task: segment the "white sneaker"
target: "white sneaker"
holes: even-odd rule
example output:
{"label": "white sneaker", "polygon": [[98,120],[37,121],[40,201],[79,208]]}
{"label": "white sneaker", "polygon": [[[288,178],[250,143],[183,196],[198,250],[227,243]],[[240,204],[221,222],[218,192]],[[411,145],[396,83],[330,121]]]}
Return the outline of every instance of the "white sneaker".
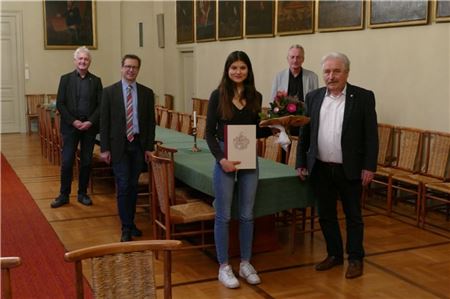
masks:
{"label": "white sneaker", "polygon": [[258,276],[256,271],[252,265],[250,263],[246,262],[242,263],[241,261],[240,265],[240,269],[239,273],[240,277],[244,278],[250,284],[255,285],[261,283],[260,277]]}
{"label": "white sneaker", "polygon": [[227,265],[219,269],[218,279],[225,287],[233,289],[239,287],[239,282],[235,276],[230,265]]}

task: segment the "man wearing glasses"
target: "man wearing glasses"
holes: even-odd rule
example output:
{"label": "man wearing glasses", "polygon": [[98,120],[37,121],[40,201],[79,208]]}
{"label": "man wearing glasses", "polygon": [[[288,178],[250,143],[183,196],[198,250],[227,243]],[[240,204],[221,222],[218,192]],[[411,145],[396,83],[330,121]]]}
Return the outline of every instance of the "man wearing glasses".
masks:
{"label": "man wearing glasses", "polygon": [[106,163],[112,163],[117,187],[117,204],[122,227],[121,242],[131,241],[133,237],[139,237],[143,234],[136,226],[134,220],[136,207],[138,180],[140,174],[154,149],[155,128],[154,107],[154,94],[151,89],[136,82],[141,63],[140,57],[128,53],[122,59],[121,72],[122,80],[104,89],[102,98],[100,124],[101,156]]}

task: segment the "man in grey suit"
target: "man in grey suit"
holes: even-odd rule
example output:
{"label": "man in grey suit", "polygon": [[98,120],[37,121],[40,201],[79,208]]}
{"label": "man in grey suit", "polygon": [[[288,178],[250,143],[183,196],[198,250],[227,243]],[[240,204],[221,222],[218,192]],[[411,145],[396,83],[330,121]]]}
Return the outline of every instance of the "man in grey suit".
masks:
{"label": "man in grey suit", "polygon": [[141,172],[150,158],[150,154],[154,149],[155,127],[154,94],[151,89],[136,82],[141,64],[140,58],[132,54],[127,54],[122,59],[121,72],[122,80],[104,89],[101,108],[101,125],[100,129],[101,151],[101,156],[106,163],[112,163],[117,189],[117,204],[122,227],[121,242],[131,241],[133,237],[138,237],[143,234],[136,226],[134,220],[136,208],[138,181]]}
{"label": "man in grey suit", "polygon": [[273,81],[271,96],[271,102],[274,99],[278,91],[282,91],[287,92],[291,96],[297,96],[299,100],[304,101],[304,98],[308,92],[318,88],[318,76],[313,72],[302,67],[305,57],[304,48],[297,44],[290,46],[287,57],[289,68],[283,70],[277,74]]}
{"label": "man in grey suit", "polygon": [[99,127],[100,104],[102,93],[102,84],[101,79],[88,71],[91,61],[91,56],[89,51],[85,46],[77,48],[74,54],[74,58],[75,70],[62,76],[58,88],[56,106],[61,115],[61,132],[63,147],[62,149],[60,194],[51,204],[51,208],[57,208],[69,203],[69,198],[71,191],[73,165],[78,144],[80,145],[80,162],[77,200],[84,205],[92,205],[92,201],[87,194],[87,189],[91,167],[91,163],[96,134],[98,133]]}
{"label": "man in grey suit", "polygon": [[310,174],[310,180],[318,202],[319,221],[327,246],[327,258],[315,266],[317,271],[323,271],[342,264],[344,253],[336,208],[338,197],[342,203],[346,219],[348,266],[346,273],[346,278],[354,278],[363,275],[363,260],[364,256],[363,239],[364,226],[362,217],[360,201],[363,186],[368,185],[373,178],[376,169],[378,149],[377,118],[375,108],[375,98],[373,92],[347,83],[350,67],[350,62],[346,55],[334,52],[322,57],[323,78],[327,87],[318,89],[308,94],[305,101],[306,109],[306,116],[310,116],[310,123],[302,128],[300,141],[297,151],[297,157],[296,166],[299,177],[303,180]]}

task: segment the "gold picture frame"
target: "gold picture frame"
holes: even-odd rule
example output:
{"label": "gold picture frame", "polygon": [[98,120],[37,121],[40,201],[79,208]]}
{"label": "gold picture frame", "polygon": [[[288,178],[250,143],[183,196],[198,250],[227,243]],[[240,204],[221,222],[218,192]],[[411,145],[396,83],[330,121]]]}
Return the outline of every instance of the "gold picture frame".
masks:
{"label": "gold picture frame", "polygon": [[176,0],[176,24],[177,40],[177,44],[190,43],[194,42],[194,0]]}
{"label": "gold picture frame", "polygon": [[316,18],[316,31],[321,32],[346,31],[353,30],[359,30],[364,29],[364,1],[360,0],[356,1],[352,0],[340,0],[336,1],[321,0],[317,1]]}
{"label": "gold picture frame", "polygon": [[429,6],[429,1],[427,0],[394,1],[376,0],[370,0],[368,6],[368,24],[369,28],[397,27],[400,26],[423,25],[428,24]]}
{"label": "gold picture frame", "polygon": [[226,40],[243,39],[243,1],[225,0],[218,0],[218,40]]}
{"label": "gold picture frame", "polygon": [[438,22],[449,22],[450,20],[450,2],[446,0],[445,1],[441,0],[436,0],[435,3],[435,11],[434,9],[435,17],[435,21]]}
{"label": "gold picture frame", "polygon": [[44,49],[75,49],[81,46],[85,46],[91,49],[97,49],[96,22],[96,4],[94,0],[82,1],[55,1],[43,0],[44,32]]}
{"label": "gold picture frame", "polygon": [[307,1],[303,0],[297,1],[277,1],[277,22],[276,20],[277,28],[276,30],[278,35],[310,34],[314,32],[314,0]]}
{"label": "gold picture frame", "polygon": [[216,0],[196,0],[196,42],[216,41],[216,11],[217,13],[216,4],[217,4]]}
{"label": "gold picture frame", "polygon": [[245,37],[249,38],[256,37],[274,37],[275,1],[245,1]]}

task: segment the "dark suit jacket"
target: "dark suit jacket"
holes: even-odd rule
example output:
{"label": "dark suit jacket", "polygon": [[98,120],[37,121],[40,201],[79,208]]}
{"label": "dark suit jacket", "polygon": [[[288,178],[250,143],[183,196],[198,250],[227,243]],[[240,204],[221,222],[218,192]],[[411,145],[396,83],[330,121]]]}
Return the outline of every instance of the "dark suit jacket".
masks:
{"label": "dark suit jacket", "polygon": [[[347,83],[341,142],[343,161],[343,166],[346,177],[351,180],[361,178],[361,173],[362,169],[375,171],[377,163],[378,147],[377,118],[375,108],[375,98],[373,92]],[[318,134],[321,104],[322,105],[326,91],[325,87],[314,90],[307,94],[305,101],[306,113],[311,119],[310,123],[302,128],[300,132],[300,141],[297,151],[297,155],[296,168],[303,167],[307,167],[311,175],[318,153]]]}
{"label": "dark suit jacket", "polygon": [[[111,151],[112,162],[118,162],[124,153],[127,140],[126,137],[126,120],[125,107],[122,89],[122,83],[119,81],[103,90],[101,110],[100,141],[101,139],[101,151]],[[154,98],[154,92],[149,88],[137,83],[138,108],[139,136],[140,141],[143,151],[154,151],[155,127]]]}
{"label": "dark suit jacket", "polygon": [[[77,110],[77,91],[76,80],[78,75],[76,70],[73,71],[62,76],[61,77],[58,89],[56,106],[61,115],[61,133],[64,134],[73,132],[76,130],[72,125],[73,122],[78,119]],[[100,114],[100,106],[102,95],[102,83],[100,78],[88,72],[86,76],[90,82],[89,87],[89,114],[88,119],[93,125],[88,129],[89,134],[97,134],[99,130]]]}

